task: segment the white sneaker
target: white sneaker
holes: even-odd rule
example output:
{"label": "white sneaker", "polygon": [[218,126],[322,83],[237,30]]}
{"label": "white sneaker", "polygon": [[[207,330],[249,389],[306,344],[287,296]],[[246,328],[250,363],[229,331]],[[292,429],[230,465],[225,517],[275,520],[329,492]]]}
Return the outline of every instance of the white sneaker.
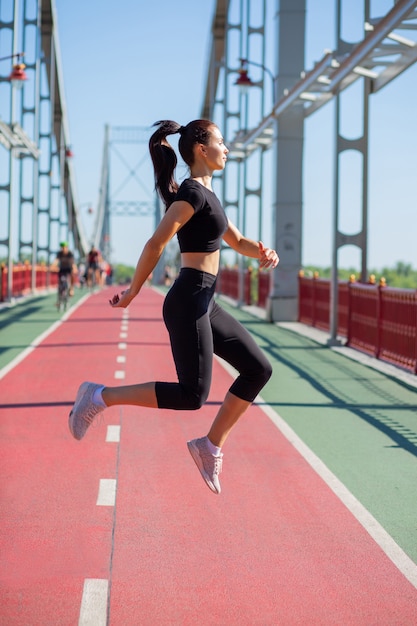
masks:
{"label": "white sneaker", "polygon": [[80,440],[84,437],[88,428],[98,414],[104,410],[104,407],[93,402],[92,398],[95,390],[103,386],[101,385],[89,382],[83,382],[79,388],[73,408],[69,415],[69,428],[71,433],[75,439]]}
{"label": "white sneaker", "polygon": [[207,437],[196,439],[187,442],[188,449],[196,464],[204,480],[208,486],[214,493],[219,494],[221,493],[221,488],[218,476],[222,469],[222,463],[223,453],[218,456],[214,456],[210,451],[207,444]]}

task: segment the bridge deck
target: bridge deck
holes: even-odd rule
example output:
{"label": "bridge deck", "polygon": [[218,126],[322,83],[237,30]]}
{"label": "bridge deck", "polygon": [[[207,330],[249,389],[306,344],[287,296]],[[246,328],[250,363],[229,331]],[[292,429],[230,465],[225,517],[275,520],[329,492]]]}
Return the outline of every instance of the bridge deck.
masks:
{"label": "bridge deck", "polygon": [[109,408],[81,443],[71,439],[66,419],[80,381],[92,380],[109,384],[175,378],[168,340],[161,318],[162,294],[146,288],[126,312],[106,306],[109,289],[83,298],[78,291],[74,308],[61,321],[53,307],[54,296],[32,299],[0,313],[1,346],[0,451],[2,477],[1,500],[1,624],[146,626],[202,623],[215,625],[294,624],[392,625],[417,623],[417,545],[415,539],[417,458],[416,391],[405,384],[332,351],[307,338],[257,319],[244,311],[234,311],[272,358],[275,372],[261,399],[242,419],[226,444],[221,496],[215,496],[204,485],[185,446],[187,439],[204,434],[232,378],[219,361],[214,362],[214,380],[208,403],[198,412],[190,413],[123,407]]}

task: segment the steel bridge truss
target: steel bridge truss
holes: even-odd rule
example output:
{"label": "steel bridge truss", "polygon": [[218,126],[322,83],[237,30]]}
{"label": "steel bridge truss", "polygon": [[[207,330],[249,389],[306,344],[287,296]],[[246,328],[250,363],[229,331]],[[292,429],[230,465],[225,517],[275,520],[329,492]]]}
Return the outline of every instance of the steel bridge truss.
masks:
{"label": "steel bridge truss", "polygon": [[68,239],[72,248],[79,257],[86,256],[87,244],[80,218],[75,181],[71,161],[71,152],[55,13],[54,0],[0,0],[0,58],[23,52],[28,79],[20,91],[7,80],[11,63],[2,62],[0,80],[0,211],[1,215],[0,240],[0,257],[7,258],[8,272],[8,298],[11,299],[13,265],[15,261],[32,260],[32,289],[35,290],[35,275],[37,262],[49,264],[56,254],[60,240]]}
{"label": "steel bridge truss", "polygon": [[[111,216],[154,216],[155,225],[161,220],[161,207],[159,199],[153,189],[149,187],[149,182],[153,180],[153,173],[150,167],[148,144],[151,129],[143,127],[111,127],[105,126],[101,174],[100,191],[92,244],[101,250],[105,259],[110,260],[112,252],[111,245]],[[144,198],[139,200],[133,198],[139,198]]]}
{"label": "steel bridge truss", "polygon": [[[212,46],[203,111],[204,118],[221,119],[230,150],[229,158],[236,161],[238,173],[233,177],[235,181],[234,192],[230,190],[227,170],[223,179],[223,202],[237,211],[239,224],[244,227],[246,206],[251,195],[258,199],[260,217],[262,211],[263,164],[265,152],[272,148],[275,170],[271,178],[276,180],[272,200],[275,237],[274,244],[280,253],[280,264],[274,274],[274,283],[270,296],[270,318],[275,321],[297,319],[297,276],[301,263],[301,209],[303,121],[332,100],[336,100],[335,143],[335,176],[334,180],[331,333],[329,343],[336,343],[338,249],[347,244],[358,246],[362,256],[362,279],[366,280],[367,250],[368,130],[368,99],[417,61],[417,45],[415,35],[417,28],[417,0],[398,0],[384,17],[376,19],[370,17],[369,0],[364,0],[364,39],[357,44],[349,44],[341,39],[341,0],[336,0],[337,32],[337,50],[326,52],[310,71],[303,68],[305,32],[305,0],[275,0],[278,28],[276,33],[278,58],[276,76],[273,80],[273,107],[249,129],[248,96],[241,96],[239,110],[234,109],[231,78],[237,74],[236,59],[231,60],[229,48],[233,36],[241,57],[253,60],[266,71],[266,38],[265,21],[253,27],[250,17],[254,6],[259,8],[262,4],[254,0],[241,0],[231,17],[232,0],[218,0],[212,30]],[[340,232],[339,225],[340,154],[347,149],[359,151],[362,158],[362,226],[360,232],[350,235]],[[360,138],[352,140],[342,136],[340,122],[340,104],[343,91],[360,79],[363,84],[363,132]],[[259,109],[265,111],[264,74],[256,84],[262,93]],[[258,171],[258,184],[248,184],[248,163],[253,180],[254,166]],[[249,55],[254,37],[258,38],[256,59]],[[262,216],[258,232],[262,233]],[[265,17],[266,0],[262,1]]]}
{"label": "steel bridge truss", "polygon": [[336,51],[327,52],[319,62],[309,71],[302,71],[300,80],[289,89],[285,89],[281,97],[268,115],[264,117],[254,129],[239,132],[231,145],[235,157],[246,158],[259,147],[270,148],[274,142],[273,121],[292,106],[299,106],[302,110],[305,119],[362,77],[370,80],[370,94],[374,94],[417,61],[417,44],[411,37],[405,37],[404,32],[417,32],[417,0],[400,0],[385,17],[368,21],[364,23],[365,39],[357,44],[348,44],[340,38],[340,23],[338,30],[338,40],[341,48],[350,50],[341,54]]}

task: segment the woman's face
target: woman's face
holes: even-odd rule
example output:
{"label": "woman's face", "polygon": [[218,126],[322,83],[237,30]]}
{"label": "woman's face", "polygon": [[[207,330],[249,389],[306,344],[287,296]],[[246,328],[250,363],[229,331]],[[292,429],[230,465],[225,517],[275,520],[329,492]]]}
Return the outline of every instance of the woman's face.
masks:
{"label": "woman's face", "polygon": [[213,171],[218,170],[223,170],[227,160],[227,155],[229,151],[225,144],[221,133],[217,126],[212,126],[210,129],[210,138],[208,144],[204,146],[206,162]]}

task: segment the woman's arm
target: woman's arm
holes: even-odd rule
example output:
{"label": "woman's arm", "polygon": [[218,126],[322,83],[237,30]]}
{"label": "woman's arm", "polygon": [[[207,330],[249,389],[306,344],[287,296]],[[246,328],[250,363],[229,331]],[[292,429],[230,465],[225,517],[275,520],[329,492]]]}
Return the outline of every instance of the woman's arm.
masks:
{"label": "woman's arm", "polygon": [[127,307],[128,305],[139,292],[158,262],[167,244],[178,231],[194,214],[194,209],[188,202],[182,201],[178,201],[173,203],[165,214],[151,238],[147,241],[139,258],[133,278],[130,287],[119,295],[117,294],[110,300],[110,304],[114,307]]}
{"label": "woman's arm", "polygon": [[278,264],[279,258],[275,250],[269,248],[265,248],[261,241],[258,242],[245,237],[232,222],[228,219],[228,228],[223,237],[224,241],[233,249],[244,256],[259,259],[259,264],[261,268],[275,268]]}

